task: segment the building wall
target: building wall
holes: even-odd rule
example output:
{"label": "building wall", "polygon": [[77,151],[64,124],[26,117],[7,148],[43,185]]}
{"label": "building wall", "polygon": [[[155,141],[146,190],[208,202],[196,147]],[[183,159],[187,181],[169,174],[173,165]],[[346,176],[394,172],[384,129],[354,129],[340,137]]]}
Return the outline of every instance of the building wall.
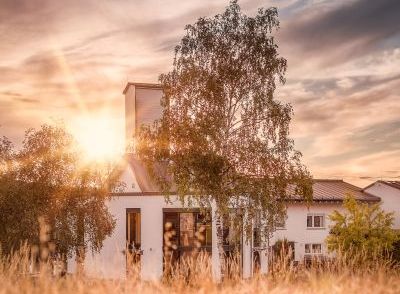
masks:
{"label": "building wall", "polygon": [[[104,246],[100,253],[93,255],[86,261],[85,268],[90,274],[101,275],[107,277],[120,278],[124,278],[126,272],[125,256],[124,252],[126,243],[126,208],[140,208],[141,216],[141,241],[143,253],[141,263],[142,271],[142,278],[148,280],[157,279],[162,276],[163,253],[162,249],[163,239],[162,209],[165,205],[164,200],[162,196],[123,196],[121,197],[114,197],[108,204],[111,214],[113,214],[117,222],[113,235],[104,242]],[[92,269],[98,272],[91,272]]]}
{"label": "building wall", "polygon": [[[140,208],[141,214],[141,248],[143,252],[141,260],[141,275],[144,280],[156,280],[162,278],[163,268],[163,208],[182,208],[178,200],[171,198],[172,204],[166,203],[163,196],[119,196],[112,199],[108,204],[109,209],[117,222],[112,236],[106,239],[100,253],[94,254],[88,253],[85,262],[85,270],[90,275],[111,278],[124,278],[126,273],[125,253],[126,233],[126,208]],[[314,204],[308,207],[304,204],[293,203],[289,205],[285,229],[277,231],[271,240],[270,245],[274,244],[276,240],[285,238],[289,241],[295,241],[295,260],[302,261],[304,256],[304,244],[309,243],[323,244],[323,253],[328,254],[324,242],[329,232],[330,220],[326,217],[335,209],[341,209],[341,203],[329,204]],[[249,243],[243,245],[243,277],[249,277],[252,273],[252,247]],[[307,213],[323,213],[325,217],[325,227],[321,229],[307,229]],[[220,279],[218,253],[216,243],[216,235],[215,222],[212,227],[213,241],[212,259],[213,267],[213,274],[216,279]],[[267,260],[266,251],[261,252],[262,272],[267,270]],[[74,272],[74,261],[72,258],[69,262],[69,270]]]}
{"label": "building wall", "polygon": [[150,125],[161,117],[162,113],[161,100],[163,92],[162,92],[161,88],[157,87],[135,85],[131,84],[127,89],[125,93],[125,137],[126,145],[128,149],[134,148],[134,144],[133,139],[136,133],[142,124]]}
{"label": "building wall", "polygon": [[373,195],[381,197],[381,204],[383,209],[387,212],[393,212],[395,220],[394,221],[394,229],[400,229],[400,190],[399,190],[388,185],[380,182],[375,182],[373,185],[365,189],[365,192],[369,193]]}
{"label": "building wall", "polygon": [[157,88],[140,88],[136,87],[136,128],[140,128],[142,124],[150,125],[156,120],[161,119],[162,112],[162,108],[160,103],[162,96],[162,90]]}
{"label": "building wall", "polygon": [[[289,242],[295,242],[295,261],[302,261],[305,253],[305,244],[309,243],[322,244],[322,254],[328,255],[327,246],[326,248],[325,240],[329,233],[329,230],[331,223],[328,216],[335,210],[343,211],[341,202],[331,203],[330,201],[325,203],[313,203],[308,207],[303,203],[292,203],[287,206],[287,217],[284,229],[279,229],[276,231],[271,239],[270,243],[271,247],[277,240],[286,238]],[[325,226],[322,228],[307,228],[307,214],[324,214]]]}
{"label": "building wall", "polygon": [[[163,273],[163,208],[182,208],[180,201],[175,198],[171,197],[172,203],[166,203],[164,196],[121,196],[114,197],[108,203],[109,210],[116,220],[116,226],[112,235],[104,241],[103,247],[99,253],[92,254],[88,253],[85,260],[85,271],[92,276],[111,278],[125,278],[126,272],[125,251],[126,237],[126,208],[139,208],[141,213],[141,248],[143,252],[141,259],[141,277],[145,280],[156,280],[161,278]],[[213,251],[212,258],[213,268],[213,272],[218,272],[219,263],[217,254]],[[69,272],[74,272],[75,268],[74,257],[68,261],[68,266]],[[213,228],[213,247],[216,239],[216,230]]]}

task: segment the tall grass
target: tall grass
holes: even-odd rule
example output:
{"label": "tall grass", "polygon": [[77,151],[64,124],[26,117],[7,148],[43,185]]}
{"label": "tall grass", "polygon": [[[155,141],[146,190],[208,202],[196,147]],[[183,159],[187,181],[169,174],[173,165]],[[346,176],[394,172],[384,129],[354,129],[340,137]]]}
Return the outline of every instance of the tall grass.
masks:
{"label": "tall grass", "polygon": [[377,258],[367,257],[361,253],[357,256],[349,256],[344,253],[334,259],[326,260],[322,263],[316,260],[307,266],[303,265],[295,266],[284,257],[277,259],[269,274],[265,275],[257,275],[245,281],[237,276],[226,275],[225,279],[219,284],[213,282],[211,272],[211,263],[208,255],[200,253],[185,258],[176,266],[172,268],[169,277],[157,282],[147,282],[139,280],[136,274],[131,275],[125,280],[111,280],[90,278],[83,275],[70,275],[62,276],[58,275],[50,261],[42,262],[37,273],[32,275],[32,265],[28,248],[24,247],[10,256],[0,256],[0,293],[72,293],[76,294],[87,293],[180,293],[400,293],[400,273],[398,268],[387,261]]}

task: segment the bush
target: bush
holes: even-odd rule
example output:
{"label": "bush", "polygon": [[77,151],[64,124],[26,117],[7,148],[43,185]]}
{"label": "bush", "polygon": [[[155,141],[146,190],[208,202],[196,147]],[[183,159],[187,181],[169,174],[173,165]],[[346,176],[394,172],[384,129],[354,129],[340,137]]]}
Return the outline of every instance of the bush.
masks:
{"label": "bush", "polygon": [[344,214],[336,210],[328,217],[334,222],[327,240],[328,250],[336,252],[346,253],[352,255],[361,252],[370,257],[382,257],[387,256],[387,253],[391,251],[395,242],[399,240],[396,232],[392,229],[393,221],[393,213],[387,213],[377,204],[362,203],[358,202],[349,194],[344,201],[343,206],[345,210]]}

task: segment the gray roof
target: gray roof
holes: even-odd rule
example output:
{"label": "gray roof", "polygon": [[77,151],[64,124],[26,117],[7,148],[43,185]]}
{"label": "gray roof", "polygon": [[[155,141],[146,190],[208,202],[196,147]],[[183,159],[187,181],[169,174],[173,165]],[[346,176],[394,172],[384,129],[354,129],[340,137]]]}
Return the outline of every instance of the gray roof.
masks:
{"label": "gray roof", "polygon": [[139,160],[133,156],[128,156],[127,160],[135,175],[137,183],[138,183],[139,187],[142,192],[157,192],[160,190],[155,182],[150,176],[144,164]]}
{"label": "gray roof", "polygon": [[400,190],[400,181],[391,181],[383,180],[379,180],[371,184],[364,188],[364,190],[365,190],[372,186],[376,183],[381,183],[389,186],[396,189]]}
{"label": "gray roof", "polygon": [[[346,182],[340,179],[313,179],[313,201],[322,201],[320,202],[329,201],[343,201],[348,194],[352,195],[356,200],[370,202],[379,202],[380,198],[372,195],[363,191],[363,189]],[[300,201],[303,199],[297,195],[293,195],[291,199],[296,201]]]}
{"label": "gray roof", "polygon": [[400,181],[381,181],[388,185],[392,187],[400,190]]}
{"label": "gray roof", "polygon": [[[343,201],[347,194],[351,194],[357,200],[369,202],[379,202],[380,198],[367,193],[360,188],[342,180],[322,179],[315,179],[313,182],[313,200],[319,202],[328,202]],[[132,155],[127,155],[126,159],[133,171],[140,189],[143,192],[127,193],[117,193],[120,195],[132,196],[149,195],[158,195],[162,194],[155,181],[151,178],[144,165],[139,159]],[[292,195],[288,201],[303,201],[303,199],[298,195]],[[163,173],[165,169],[158,167],[156,172]]]}

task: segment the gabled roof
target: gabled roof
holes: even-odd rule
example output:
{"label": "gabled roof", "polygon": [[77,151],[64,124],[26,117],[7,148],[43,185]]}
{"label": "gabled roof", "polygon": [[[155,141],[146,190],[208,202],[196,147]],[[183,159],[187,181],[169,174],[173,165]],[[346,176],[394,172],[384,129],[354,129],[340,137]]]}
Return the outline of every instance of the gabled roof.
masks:
{"label": "gabled roof", "polygon": [[377,183],[381,183],[389,186],[396,189],[400,190],[400,181],[391,181],[379,180],[369,185],[362,190],[365,190],[374,185]]}
{"label": "gabled roof", "polygon": [[150,176],[146,169],[145,165],[138,159],[134,156],[127,156],[127,159],[128,163],[132,170],[136,178],[139,187],[142,192],[159,192],[159,189],[160,190],[155,182]]}
{"label": "gabled roof", "polygon": [[[344,200],[347,194],[351,194],[356,200],[368,202],[379,202],[380,198],[372,195],[364,191],[360,188],[342,180],[322,179],[315,179],[313,182],[313,200],[317,202],[340,202]],[[118,195],[133,196],[156,195],[162,195],[162,193],[153,179],[151,178],[144,165],[136,156],[131,154],[126,156],[126,161],[129,165],[134,173],[141,192],[123,193],[117,193]],[[304,200],[301,196],[293,194],[288,200],[297,202],[304,201]],[[157,172],[162,173],[166,171],[162,167],[158,167]],[[171,194],[175,194],[172,191]]]}
{"label": "gabled roof", "polygon": [[[313,179],[313,201],[321,202],[332,201],[332,202],[343,201],[346,197],[349,194],[355,198],[356,200],[368,202],[379,202],[380,198],[372,195],[362,190],[363,189],[346,182],[341,179]],[[295,195],[290,198],[296,201],[302,201],[302,197]]]}
{"label": "gabled roof", "polygon": [[125,94],[130,86],[135,86],[136,88],[153,89],[162,89],[161,85],[156,83],[146,83],[132,82],[128,82],[123,91],[123,94]]}

